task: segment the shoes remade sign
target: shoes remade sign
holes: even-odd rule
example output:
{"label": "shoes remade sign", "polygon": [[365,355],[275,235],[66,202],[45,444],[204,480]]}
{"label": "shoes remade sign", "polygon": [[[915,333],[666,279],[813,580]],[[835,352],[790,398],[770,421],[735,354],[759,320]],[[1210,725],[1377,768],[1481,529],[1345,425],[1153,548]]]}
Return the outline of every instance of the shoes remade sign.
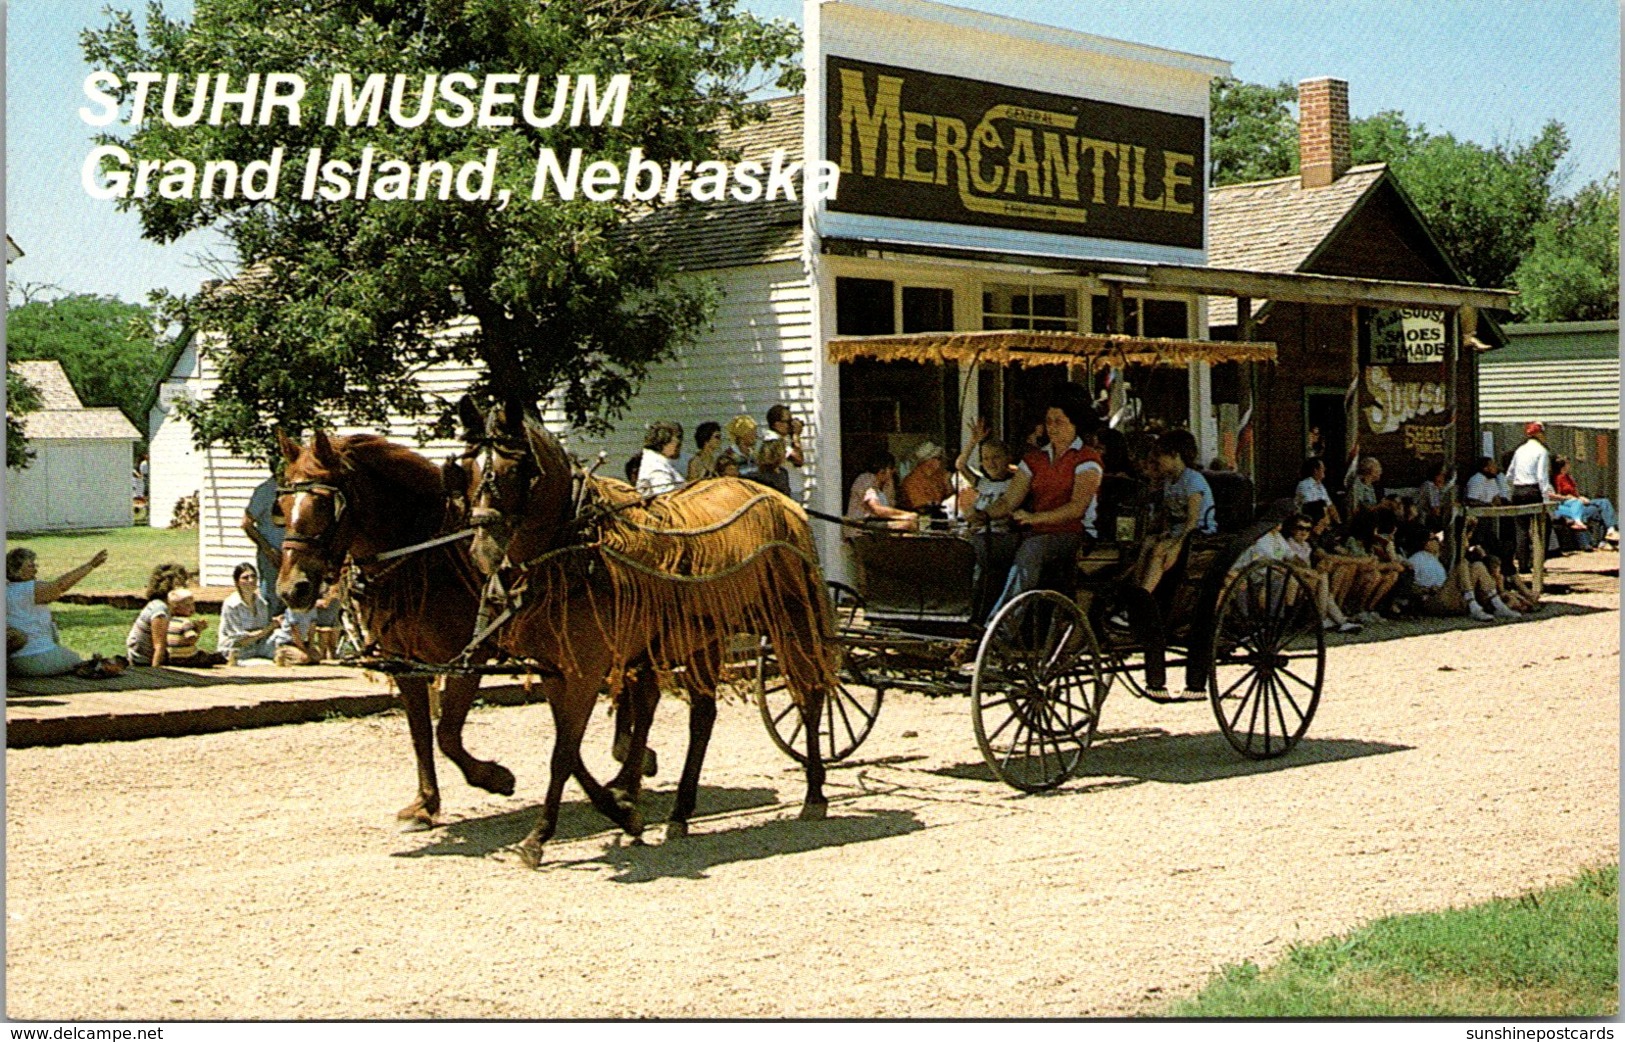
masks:
{"label": "shoes remade sign", "polygon": [[1034,91],[957,77],[830,56],[826,82],[826,158],[841,167],[841,188],[829,208],[852,213],[1035,231],[1199,249],[1204,245],[1205,188],[1204,122],[1201,118]]}

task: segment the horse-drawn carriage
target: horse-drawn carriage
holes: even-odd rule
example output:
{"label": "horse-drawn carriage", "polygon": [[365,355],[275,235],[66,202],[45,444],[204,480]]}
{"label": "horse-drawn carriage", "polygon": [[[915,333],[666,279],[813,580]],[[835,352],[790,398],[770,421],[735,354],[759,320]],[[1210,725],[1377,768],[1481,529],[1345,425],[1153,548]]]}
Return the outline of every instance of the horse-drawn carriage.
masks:
{"label": "horse-drawn carriage", "polygon": [[[1104,701],[1114,682],[1153,698],[1167,665],[1185,665],[1189,688],[1205,688],[1229,743],[1247,757],[1281,756],[1304,734],[1318,704],[1325,653],[1312,591],[1293,571],[1270,561],[1235,567],[1260,529],[1189,539],[1156,592],[1137,598],[1124,578],[1138,541],[1095,543],[1077,557],[1075,578],[1015,597],[979,629],[967,609],[974,554],[963,532],[864,532],[854,541],[859,584],[827,599],[807,517],[785,497],[738,479],[716,479],[652,499],[573,464],[554,436],[519,403],[484,414],[464,402],[469,450],[444,468],[373,435],[330,439],[319,432],[303,447],[284,439],[283,509],[289,519],[277,589],[289,605],[304,606],[345,568],[364,653],[405,665],[401,689],[419,766],[419,796],[400,816],[416,826],[432,825],[440,802],[430,746],[435,739],[474,785],[511,794],[513,774],[466,752],[459,733],[481,671],[498,655],[541,677],[557,728],[546,804],[535,829],[517,847],[535,865],[557,821],[563,784],[574,776],[600,811],[635,836],[644,828],[637,804],[649,723],[660,692],[656,674],[682,671],[690,697],[690,745],[666,835],[680,835],[692,813],[728,645],[740,632],[768,635],[755,657],[760,703],[774,740],[804,764],[808,787],[802,817],[824,817],[824,760],[849,756],[872,730],[886,689],[909,687],[970,693],[978,743],[997,777],[1027,791],[1053,787],[1071,774],[1096,734]],[[614,675],[625,677],[616,725],[627,744],[622,770],[606,786],[581,764],[579,744],[599,691]],[[437,733],[431,733],[424,670],[453,674]],[[1105,626],[1107,611],[1127,613],[1128,628]]]}
{"label": "horse-drawn carriage", "polygon": [[[854,586],[832,583],[843,653],[842,681],[823,708],[820,745],[827,760],[849,756],[871,732],[887,690],[969,694],[977,744],[994,775],[1020,790],[1039,791],[1055,787],[1073,773],[1096,736],[1105,700],[1115,685],[1158,702],[1209,701],[1225,740],[1244,757],[1262,759],[1285,755],[1307,731],[1319,703],[1325,668],[1324,636],[1313,588],[1289,567],[1245,553],[1271,525],[1253,521],[1252,485],[1231,473],[1213,482],[1220,532],[1187,536],[1175,564],[1150,595],[1133,582],[1134,564],[1155,518],[1155,498],[1144,488],[1116,489],[1121,513],[1046,583],[1008,602],[982,626],[974,622],[975,533],[955,527],[910,531],[868,527],[848,541]],[[757,673],[757,700],[780,748],[799,758],[806,736],[764,650]],[[1183,668],[1185,694],[1167,694],[1167,672]]]}

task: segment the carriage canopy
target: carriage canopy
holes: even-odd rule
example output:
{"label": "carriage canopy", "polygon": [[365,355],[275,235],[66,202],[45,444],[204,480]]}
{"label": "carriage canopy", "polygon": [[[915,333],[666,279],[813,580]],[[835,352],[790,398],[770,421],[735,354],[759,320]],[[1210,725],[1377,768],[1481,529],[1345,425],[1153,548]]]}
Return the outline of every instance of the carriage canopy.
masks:
{"label": "carriage canopy", "polygon": [[1277,349],[1272,342],[1248,341],[1235,342],[1153,338],[1133,335],[1024,330],[986,330],[833,338],[828,345],[830,362],[841,363],[862,359],[953,365],[974,364],[1035,366],[1074,365],[1096,368],[1131,365],[1184,368],[1195,362],[1275,362]]}

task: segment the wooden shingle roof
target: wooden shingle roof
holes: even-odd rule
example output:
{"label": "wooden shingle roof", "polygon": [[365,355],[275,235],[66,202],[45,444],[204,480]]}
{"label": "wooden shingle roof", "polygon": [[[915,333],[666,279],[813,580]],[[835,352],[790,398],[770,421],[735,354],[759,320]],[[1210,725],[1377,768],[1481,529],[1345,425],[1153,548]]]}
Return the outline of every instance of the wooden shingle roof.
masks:
{"label": "wooden shingle roof", "polygon": [[[1329,186],[1304,190],[1298,176],[1221,187],[1210,190],[1208,263],[1211,267],[1282,273],[1300,272],[1318,249],[1387,174],[1387,164],[1377,163],[1353,167]],[[1234,298],[1213,296],[1209,300],[1209,325],[1233,325],[1237,319]]]}
{"label": "wooden shingle roof", "polygon": [[21,418],[25,434],[29,439],[100,439],[139,440],[140,434],[118,408],[88,408],[83,405],[59,362],[52,360],[26,360],[11,363],[19,375],[39,392],[42,408]]}
{"label": "wooden shingle roof", "polygon": [[[682,270],[705,270],[790,260],[800,257],[802,246],[802,204],[799,198],[802,180],[795,178],[799,199],[745,202],[729,199],[697,204],[684,194],[680,203],[659,209],[634,222],[633,233]],[[800,95],[769,100],[770,116],[766,122],[723,132],[721,147],[739,150],[739,159],[756,160],[768,168],[774,150],[785,149],[785,164],[803,159],[803,101]]]}

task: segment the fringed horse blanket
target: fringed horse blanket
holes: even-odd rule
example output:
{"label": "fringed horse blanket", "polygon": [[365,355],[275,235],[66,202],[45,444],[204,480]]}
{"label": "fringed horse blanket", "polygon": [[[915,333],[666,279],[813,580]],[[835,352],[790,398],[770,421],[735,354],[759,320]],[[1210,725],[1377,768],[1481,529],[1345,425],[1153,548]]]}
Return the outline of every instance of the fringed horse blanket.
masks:
{"label": "fringed horse blanket", "polygon": [[707,480],[646,501],[628,484],[588,476],[580,508],[587,541],[546,553],[525,567],[512,592],[541,618],[527,618],[527,626],[540,625],[553,646],[566,649],[589,634],[613,649],[615,674],[645,657],[661,672],[714,664],[717,644],[735,634],[764,635],[772,642],[796,702],[808,690],[829,690],[837,681],[838,655],[833,614],[805,513],[793,501],[758,484],[729,478]]}

